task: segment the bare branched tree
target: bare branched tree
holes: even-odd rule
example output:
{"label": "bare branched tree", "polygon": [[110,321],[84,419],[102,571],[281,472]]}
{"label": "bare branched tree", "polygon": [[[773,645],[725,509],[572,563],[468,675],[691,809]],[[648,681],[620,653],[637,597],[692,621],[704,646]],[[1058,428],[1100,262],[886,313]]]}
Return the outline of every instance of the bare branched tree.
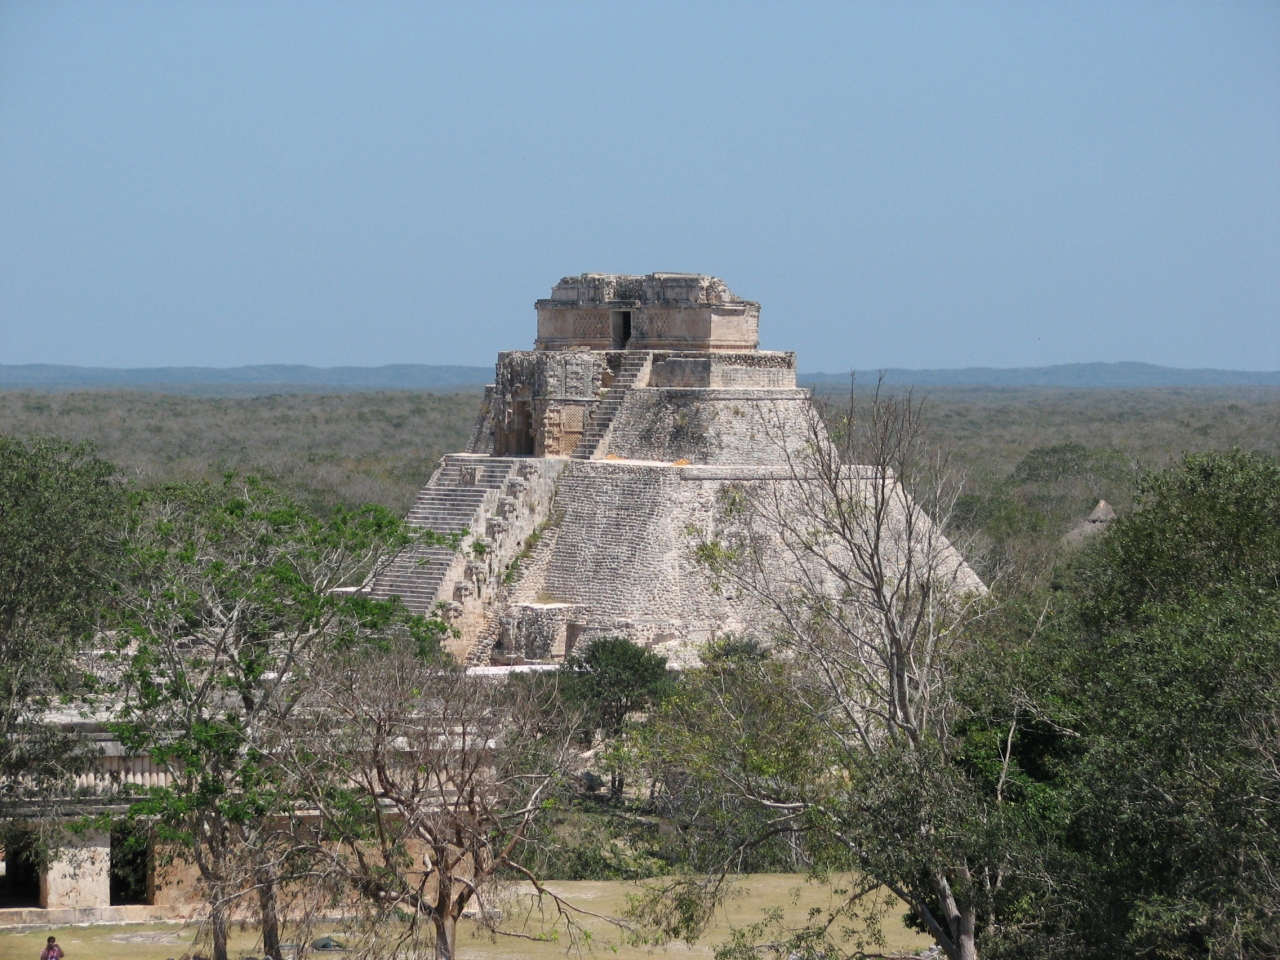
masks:
{"label": "bare branched tree", "polygon": [[[925,431],[922,402],[878,391],[868,399],[852,393],[847,409],[824,418],[813,412],[802,443],[776,422],[764,427],[786,456],[786,467],[778,478],[725,488],[717,528],[701,532],[696,551],[720,589],[754,610],[758,640],[785,664],[786,690],[776,730],[808,724],[807,750],[821,750],[822,761],[804,765],[806,777],[761,776],[762,762],[743,770],[741,758],[761,753],[728,747],[731,732],[747,728],[731,719],[734,704],[719,693],[714,700],[724,751],[693,762],[710,763],[717,781],[775,812],[769,829],[793,828],[845,850],[843,862],[869,879],[861,898],[885,886],[904,901],[949,957],[961,960],[976,958],[975,940],[981,885],[954,834],[959,820],[975,815],[949,763],[955,717],[954,668],[973,620],[982,611],[987,590],[945,534],[960,483]],[[809,780],[815,767],[828,772]]]}
{"label": "bare branched tree", "polygon": [[337,657],[308,680],[304,707],[282,737],[276,754],[292,779],[291,792],[303,800],[313,819],[299,841],[312,843],[317,872],[310,882],[338,902],[364,908],[371,949],[414,956],[432,942],[436,958],[451,960],[457,955],[457,925],[465,911],[496,933],[519,936],[539,935],[500,930],[502,881],[522,880],[553,905],[557,921],[575,930],[574,908],[544,887],[519,858],[535,821],[572,766],[574,725],[550,716],[528,686],[479,677],[420,658],[412,649],[356,649]]}

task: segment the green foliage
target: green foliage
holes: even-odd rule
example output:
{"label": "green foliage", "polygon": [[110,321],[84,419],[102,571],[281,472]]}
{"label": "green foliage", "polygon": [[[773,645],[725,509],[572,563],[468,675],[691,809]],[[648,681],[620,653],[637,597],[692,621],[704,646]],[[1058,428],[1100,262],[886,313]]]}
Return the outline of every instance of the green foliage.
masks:
{"label": "green foliage", "polygon": [[620,814],[617,809],[592,799],[574,796],[548,806],[523,845],[519,860],[522,866],[543,880],[642,880],[667,873],[672,866],[659,856],[660,841],[658,824],[654,819]]}
{"label": "green foliage", "polygon": [[626,638],[606,637],[592,641],[585,651],[572,653],[565,661],[560,672],[560,693],[568,704],[581,708],[588,737],[592,739],[597,729],[607,740],[620,736],[628,715],[648,708],[661,701],[671,688],[667,675],[666,658],[640,647]]}
{"label": "green foliage", "polygon": [[121,492],[113,466],[95,455],[92,446],[55,440],[0,438],[0,809],[27,793],[42,797],[87,761],[79,741],[40,722],[44,713],[63,699],[88,692],[92,680],[79,669],[77,656],[98,622],[98,612],[105,599],[115,557],[114,535],[119,523]]}
{"label": "green foliage", "polygon": [[332,395],[298,394],[239,398],[114,391],[37,394],[26,391],[0,391],[0,434],[56,436],[92,441],[121,471],[147,485],[205,479],[217,482],[226,470],[257,474],[316,512],[375,502],[402,516],[443,453],[465,449],[481,400],[476,393],[443,395],[405,391]]}
{"label": "green foliage", "polygon": [[[1270,956],[1280,945],[1275,892],[1280,850],[1274,825],[1280,812],[1280,781],[1277,777],[1280,671],[1280,507],[1280,471],[1270,458],[1238,453],[1187,456],[1178,468],[1143,480],[1135,512],[1119,520],[1059,578],[1060,591],[1039,608],[1013,605],[987,630],[992,640],[972,657],[964,696],[972,711],[961,729],[972,777],[1005,777],[1007,797],[1029,814],[1017,833],[1040,850],[1041,875],[1012,883],[1022,896],[1005,905],[1000,923],[987,929],[983,949],[991,956],[1097,958],[1125,955],[1164,958]],[[1001,740],[1011,747],[1007,766],[999,765]]]}
{"label": "green foliage", "polygon": [[1280,943],[1273,883],[1280,853],[1274,826],[1280,807],[1280,790],[1274,776],[1275,693],[1280,675],[1280,603],[1262,607],[1236,596],[1161,611],[1140,628],[1111,631],[1064,653],[1058,669],[1072,680],[1067,702],[1084,743],[1083,755],[1064,772],[1067,789],[1077,811],[1070,823],[1063,844],[1083,860],[1076,893],[1091,906],[1086,916],[1070,916],[1070,923],[1094,949],[1080,955],[1105,956],[1132,950],[1163,957],[1271,955]]}
{"label": "green foliage", "polygon": [[1013,577],[1034,582],[1068,549],[1063,536],[1080,524],[1100,498],[1125,511],[1131,503],[1137,476],[1131,459],[1114,447],[1091,448],[1077,441],[1034,447],[1014,465],[1007,478],[983,485],[983,490],[967,492],[957,500],[953,524],[957,531],[978,539],[980,548],[972,557],[989,579]]}
{"label": "green foliage", "polygon": [[[708,646],[703,665],[673,684],[661,658],[620,640],[600,640],[571,659],[554,680],[588,737],[611,741],[595,757],[615,774],[611,800],[551,792],[520,863],[545,876],[628,878],[671,870],[851,869],[913,889],[936,916],[944,909],[920,878],[963,863],[971,878],[951,876],[954,889],[979,904],[982,953],[1016,958],[1280,956],[1277,898],[1280,733],[1280,468],[1264,455],[1204,453],[1233,443],[1273,453],[1280,445],[1275,392],[939,391],[932,402],[936,422],[973,473],[956,526],[986,542],[996,563],[1031,572],[967,636],[951,725],[914,749],[852,761],[834,702],[793,663],[733,637]],[[262,860],[290,802],[261,732],[294,709],[294,693],[318,661],[375,662],[388,650],[412,650],[417,663],[439,664],[445,623],[332,588],[357,585],[377,559],[407,541],[398,519],[438,452],[463,446],[476,400],[398,394],[226,401],[120,394],[0,395],[0,424],[98,439],[146,480],[220,477],[227,466],[258,466],[301,498],[281,496],[251,477],[127,490],[90,448],[60,441],[0,441],[0,722],[5,770],[45,789],[77,767],[76,743],[35,721],[48,708],[93,690],[76,656],[108,610],[120,642],[112,668],[126,698],[117,734],[174,773],[173,787],[134,796],[133,814],[222,883]],[[693,937],[723,889],[722,875],[685,876],[636,902],[636,915],[670,936]],[[1060,540],[1101,496],[1122,516],[1047,582],[1041,574],[1067,555]],[[369,804],[338,786],[322,799],[337,824],[345,802],[354,811],[343,838],[368,843]],[[803,954],[829,948],[813,928],[787,932],[745,931],[732,948],[745,956],[766,932]],[[714,577],[730,576],[741,555],[705,542],[698,557]],[[622,772],[654,773],[650,796],[622,793]],[[728,487],[720,505],[727,514],[748,509],[740,491]],[[1179,450],[1201,451],[1140,482],[1142,468],[1171,464]],[[541,761],[509,756],[513,781]],[[371,498],[394,509],[344,507]]]}
{"label": "green foliage", "polygon": [[950,448],[953,463],[967,478],[963,499],[957,506],[957,529],[969,540],[966,554],[990,583],[996,574],[1030,584],[1041,581],[1071,548],[1061,538],[1080,523],[1099,499],[1106,499],[1122,516],[1131,510],[1138,477],[1175,466],[1184,454],[1242,449],[1280,456],[1280,393],[1274,388],[1215,389],[1079,390],[1036,388],[983,389],[939,387],[930,389],[928,401],[932,430]]}
{"label": "green foliage", "polygon": [[1212,599],[1237,590],[1262,602],[1280,587],[1280,464],[1269,458],[1240,452],[1188,456],[1179,469],[1148,478],[1139,489],[1139,511],[1119,520],[1079,572],[1086,619],[1095,629],[1110,624],[1136,624],[1146,619],[1145,608],[1167,604],[1184,606],[1195,598]]}
{"label": "green foliage", "polygon": [[281,832],[294,810],[293,797],[270,753],[271,740],[290,719],[310,671],[342,651],[382,648],[394,638],[431,662],[441,661],[440,640],[449,630],[443,622],[410,615],[397,601],[375,601],[343,589],[360,585],[375,566],[412,540],[403,523],[383,508],[337,509],[320,518],[256,480],[228,474],[221,484],[191,483],[134,491],[130,499],[122,572],[117,586],[114,660],[119,708],[112,730],[129,751],[147,756],[168,773],[168,786],[148,788],[131,803],[129,814],[198,867],[214,918],[215,953],[224,952],[228,902],[249,884],[270,895],[278,872],[295,849]]}
{"label": "green foliage", "polygon": [[666,658],[640,647],[626,638],[607,637],[594,640],[586,648],[567,657],[559,672],[559,690],[563,703],[580,714],[580,735],[590,746],[598,732],[611,747],[603,757],[611,776],[610,794],[616,801],[623,797],[627,759],[621,741],[628,716],[657,705],[671,690],[671,682],[667,675]]}
{"label": "green foliage", "polygon": [[[684,671],[678,684],[640,734],[639,751],[642,762],[657,783],[654,793],[655,811],[674,827],[664,842],[663,856],[696,871],[715,871],[726,865],[735,872],[801,868],[809,862],[797,844],[806,828],[785,814],[788,805],[802,802],[828,782],[835,746],[822,729],[815,727],[802,697],[797,694],[788,665],[765,655],[757,646],[726,638],[711,645],[702,667]],[[756,801],[761,796],[782,807],[770,810]]]}
{"label": "green foliage", "polygon": [[[738,851],[762,850],[780,834],[790,835],[816,873],[847,869],[890,886],[912,905],[908,920],[947,916],[947,906],[922,878],[944,874],[956,896],[976,906],[979,955],[1048,958],[1273,956],[1280,948],[1277,898],[1280,738],[1280,474],[1274,459],[1238,453],[1189,455],[1177,468],[1137,483],[1137,508],[1074,559],[1053,590],[1006,596],[972,626],[956,665],[955,706],[949,726],[913,744],[879,744],[872,752],[839,735],[839,707],[799,664],[777,662],[730,640],[714,644],[659,711],[643,742],[650,769],[660,771],[659,810],[679,827],[683,863],[722,871]],[[637,902],[634,915],[669,937],[695,930],[722,888],[661,885]],[[780,952],[831,952],[820,928],[852,917],[860,898],[851,895],[844,905],[808,926],[741,931],[728,952],[746,957],[765,935]],[[1025,484],[1052,483],[1094,461],[1094,452],[1071,446],[1040,451],[1017,474]]]}
{"label": "green foliage", "polygon": [[1029,483],[1051,483],[1083,477],[1125,481],[1131,478],[1131,469],[1121,451],[1109,448],[1091,449],[1075,440],[1064,443],[1034,448],[1015,466],[1008,480],[1013,486]]}

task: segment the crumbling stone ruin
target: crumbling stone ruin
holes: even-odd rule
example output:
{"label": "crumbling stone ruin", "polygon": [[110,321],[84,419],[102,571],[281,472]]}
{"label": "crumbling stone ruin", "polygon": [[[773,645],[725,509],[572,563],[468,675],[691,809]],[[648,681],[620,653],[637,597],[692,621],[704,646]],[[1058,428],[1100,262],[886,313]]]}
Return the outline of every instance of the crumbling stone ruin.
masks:
{"label": "crumbling stone ruin", "polygon": [[692,274],[655,273],[645,276],[589,274],[561,279],[548,299],[538,300],[535,349],[501,353],[467,452],[446,456],[408,514],[410,524],[448,534],[466,533],[460,549],[419,548],[405,553],[369,587],[374,596],[399,595],[414,610],[426,612],[443,602],[447,617],[460,633],[453,652],[471,664],[554,661],[595,636],[622,635],[685,662],[698,645],[743,627],[743,612],[711,589],[690,555],[689,529],[710,527],[719,491],[726,484],[787,476],[788,444],[804,443],[811,414],[810,392],[796,387],[795,354],[758,350],[759,304],[736,297],[720,279]]}

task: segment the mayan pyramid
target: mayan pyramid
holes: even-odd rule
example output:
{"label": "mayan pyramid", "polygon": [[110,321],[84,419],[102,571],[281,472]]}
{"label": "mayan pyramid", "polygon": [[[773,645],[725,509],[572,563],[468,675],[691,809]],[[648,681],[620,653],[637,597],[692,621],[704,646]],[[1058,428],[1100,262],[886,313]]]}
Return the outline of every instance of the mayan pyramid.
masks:
{"label": "mayan pyramid", "polygon": [[593,274],[564,278],[537,307],[535,349],[501,353],[467,452],[445,456],[407,515],[410,525],[463,535],[461,549],[415,547],[401,556],[370,587],[375,596],[399,595],[415,611],[441,610],[459,633],[453,653],[470,664],[554,661],[595,636],[622,635],[684,661],[702,643],[743,629],[749,614],[713,590],[691,556],[689,529],[710,527],[723,485],[785,478],[793,445],[805,443],[812,414],[809,391],[796,388],[795,354],[758,350],[759,304],[736,297],[720,279],[692,274],[656,273],[644,276]]}

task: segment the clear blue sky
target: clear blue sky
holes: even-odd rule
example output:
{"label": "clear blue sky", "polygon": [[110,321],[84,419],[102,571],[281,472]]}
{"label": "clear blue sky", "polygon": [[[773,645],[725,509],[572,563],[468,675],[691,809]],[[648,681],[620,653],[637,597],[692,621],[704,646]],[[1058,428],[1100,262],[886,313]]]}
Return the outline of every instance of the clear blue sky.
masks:
{"label": "clear blue sky", "polygon": [[497,350],[532,346],[535,301],[564,274],[669,270],[718,274],[740,295],[762,302],[762,345],[799,351],[801,368],[1019,366],[1097,360],[1280,370],[1280,2],[1195,2],[677,3],[83,2],[0,2],[0,363],[152,365],[491,363]]}

